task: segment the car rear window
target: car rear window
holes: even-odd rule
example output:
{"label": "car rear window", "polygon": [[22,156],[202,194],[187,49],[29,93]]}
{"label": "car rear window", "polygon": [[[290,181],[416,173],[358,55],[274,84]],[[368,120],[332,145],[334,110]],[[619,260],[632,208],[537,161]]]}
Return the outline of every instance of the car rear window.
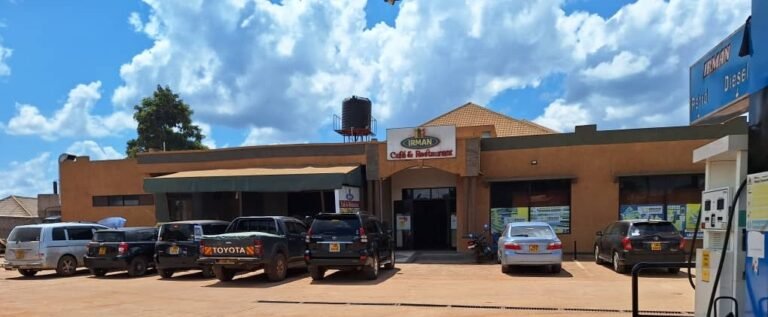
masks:
{"label": "car rear window", "polygon": [[359,219],[355,217],[342,217],[338,218],[316,218],[313,222],[311,228],[312,234],[344,236],[352,236],[357,234],[360,227],[361,227]]}
{"label": "car rear window", "polygon": [[661,222],[657,223],[635,223],[630,230],[630,236],[638,236],[658,234],[665,234],[670,233],[677,234],[679,233],[673,224],[666,222]]}
{"label": "car rear window", "polygon": [[160,240],[165,241],[189,241],[193,240],[194,236],[194,224],[164,224],[160,230]]}
{"label": "car rear window", "polygon": [[509,236],[514,237],[528,237],[547,238],[551,238],[556,236],[550,227],[542,226],[511,226],[509,232]]}
{"label": "car rear window", "polygon": [[221,234],[225,232],[228,226],[228,224],[210,224],[206,225],[202,225],[203,233],[203,234],[208,235],[214,235]]}
{"label": "car rear window", "polygon": [[97,242],[123,242],[125,237],[124,232],[106,231],[108,232],[96,232],[94,236],[93,240]]}
{"label": "car rear window", "polygon": [[40,241],[41,228],[14,228],[8,237],[7,241],[12,242],[23,242]]}
{"label": "car rear window", "polygon": [[267,218],[263,219],[241,219],[236,223],[234,227],[230,232],[261,232],[273,234],[277,234],[278,232],[276,225],[275,220]]}

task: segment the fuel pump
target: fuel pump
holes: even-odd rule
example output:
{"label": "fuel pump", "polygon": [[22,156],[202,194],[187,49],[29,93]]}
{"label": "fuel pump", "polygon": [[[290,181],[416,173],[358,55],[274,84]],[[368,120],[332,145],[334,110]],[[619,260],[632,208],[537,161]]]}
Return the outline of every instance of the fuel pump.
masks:
{"label": "fuel pump", "polygon": [[[694,150],[694,162],[705,162],[706,169],[705,188],[702,194],[699,228],[703,235],[703,247],[696,252],[696,271],[695,308],[696,316],[707,316],[707,312],[712,309],[711,316],[726,316],[730,313],[737,315],[740,308],[737,304],[743,301],[745,292],[741,285],[744,262],[744,254],[740,251],[743,246],[743,240],[739,238],[744,227],[744,199],[736,199],[735,194],[746,176],[747,158],[747,135],[730,135]],[[716,312],[709,305],[714,294],[714,298],[730,298],[731,300],[719,301]]]}

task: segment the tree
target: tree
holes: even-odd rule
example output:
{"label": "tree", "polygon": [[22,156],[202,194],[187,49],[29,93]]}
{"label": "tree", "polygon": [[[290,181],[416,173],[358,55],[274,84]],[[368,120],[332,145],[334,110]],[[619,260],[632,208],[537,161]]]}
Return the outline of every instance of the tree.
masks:
{"label": "tree", "polygon": [[198,126],[192,124],[191,119],[193,112],[190,107],[167,87],[163,88],[159,84],[152,97],[143,98],[140,105],[135,105],[134,119],[138,122],[137,131],[138,137],[127,142],[126,154],[130,157],[135,157],[137,153],[153,150],[184,150],[207,149],[201,142],[205,137]]}

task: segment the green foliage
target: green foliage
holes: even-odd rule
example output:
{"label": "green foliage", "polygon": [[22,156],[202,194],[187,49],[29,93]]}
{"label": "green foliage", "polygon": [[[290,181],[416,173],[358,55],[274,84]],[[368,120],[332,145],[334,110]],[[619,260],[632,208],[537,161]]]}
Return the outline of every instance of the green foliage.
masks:
{"label": "green foliage", "polygon": [[127,142],[126,154],[130,157],[135,157],[137,153],[146,152],[152,149],[161,151],[164,149],[168,151],[175,150],[189,150],[208,149],[201,143],[204,138],[199,127],[192,124],[191,117],[193,113],[189,106],[167,87],[163,88],[159,84],[152,97],[143,98],[141,105],[135,105],[134,119],[138,122],[137,131],[138,137]]}

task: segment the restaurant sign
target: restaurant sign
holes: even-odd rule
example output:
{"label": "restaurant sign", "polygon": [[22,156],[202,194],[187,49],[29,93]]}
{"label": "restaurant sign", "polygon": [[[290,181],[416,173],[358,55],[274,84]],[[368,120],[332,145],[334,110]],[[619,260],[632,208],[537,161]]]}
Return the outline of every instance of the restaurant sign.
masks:
{"label": "restaurant sign", "polygon": [[392,129],[387,129],[387,160],[394,160],[433,159],[438,158],[451,158],[456,156],[456,130],[455,126],[429,126],[427,127]]}

